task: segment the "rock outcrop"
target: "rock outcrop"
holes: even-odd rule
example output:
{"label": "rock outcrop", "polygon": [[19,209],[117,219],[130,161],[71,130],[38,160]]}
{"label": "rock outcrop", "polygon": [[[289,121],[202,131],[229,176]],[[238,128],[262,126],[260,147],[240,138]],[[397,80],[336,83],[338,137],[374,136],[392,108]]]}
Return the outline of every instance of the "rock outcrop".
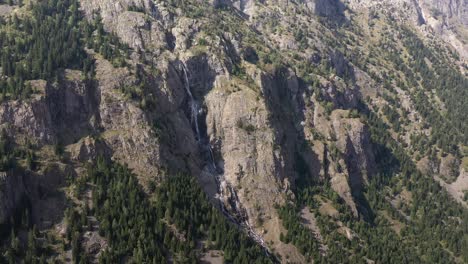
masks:
{"label": "rock outcrop", "polygon": [[310,0],[305,2],[313,2],[308,4],[308,6],[310,6],[312,11],[317,15],[321,16],[328,17],[334,20],[341,19],[343,18],[343,14],[345,9],[345,5],[339,0]]}
{"label": "rock outcrop", "polygon": [[65,193],[59,189],[65,186],[67,177],[76,177],[73,167],[56,162],[51,162],[46,165],[37,172],[26,170],[15,169],[0,174],[0,224],[8,223],[12,214],[19,213],[23,213],[27,209],[33,224],[42,229],[49,228],[58,223],[63,219],[63,215],[66,204]]}
{"label": "rock outcrop", "polygon": [[[353,11],[361,15],[357,20],[367,20],[381,11],[395,22],[408,21],[425,34],[431,34],[428,25],[438,34],[454,36],[457,23],[466,24],[466,4],[459,1],[413,0],[372,1],[368,0],[316,0],[296,1],[210,0],[208,6],[203,0],[196,3],[207,8],[206,17],[198,15],[199,9],[146,0],[81,0],[81,8],[87,20],[101,19],[106,31],[115,33],[120,41],[131,48],[125,67],[117,67],[91,49],[86,51],[95,61],[95,78],[91,81],[84,79],[80,70],[63,70],[55,81],[34,80],[41,88],[29,99],[3,102],[0,106],[0,125],[18,143],[33,141],[39,149],[50,145],[65,146],[65,160],[49,162],[38,172],[0,174],[0,223],[8,218],[23,198],[40,199],[33,211],[34,217],[39,217],[42,210],[56,217],[47,221],[56,222],[60,216],[47,202],[62,208],[58,197],[43,196],[39,189],[50,190],[64,185],[64,175],[79,175],[84,164],[105,156],[129,166],[147,190],[148,182],[156,182],[173,173],[187,173],[195,176],[214,204],[265,247],[279,248],[288,246],[280,241],[278,232],[267,232],[284,229],[275,207],[295,199],[294,192],[299,182],[330,183],[332,188],[346,203],[356,218],[364,214],[357,198],[376,171],[373,145],[367,123],[357,117],[357,109],[366,101],[379,100],[383,81],[395,86],[388,72],[374,70],[382,61],[372,60],[366,49],[351,59],[347,48],[359,42],[365,33],[347,32],[345,45],[334,47],[334,39],[342,35]],[[232,12],[234,25],[219,21],[218,29],[208,18],[217,12]],[[440,166],[441,174],[451,176],[452,168],[460,166],[453,157],[447,157]],[[93,234],[88,232],[86,250],[91,252],[106,245]],[[317,31],[302,31],[303,25],[312,25]],[[373,70],[359,69],[359,61]],[[44,226],[51,224],[35,219]],[[285,53],[276,55],[275,48]],[[275,20],[280,15],[288,19]],[[326,28],[329,22],[332,30]]]}
{"label": "rock outcrop", "polygon": [[24,185],[23,180],[23,176],[20,172],[14,171],[7,172],[1,172],[0,175],[0,223],[4,223],[9,221],[12,214],[19,208],[21,204],[24,200],[26,191]]}

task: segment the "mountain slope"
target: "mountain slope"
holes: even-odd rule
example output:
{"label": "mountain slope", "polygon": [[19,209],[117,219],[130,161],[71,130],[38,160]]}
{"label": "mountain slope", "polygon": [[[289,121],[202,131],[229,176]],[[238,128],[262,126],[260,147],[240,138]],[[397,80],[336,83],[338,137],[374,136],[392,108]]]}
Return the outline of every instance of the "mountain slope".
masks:
{"label": "mountain slope", "polygon": [[[462,1],[285,1],[215,1],[79,0],[1,4],[0,30],[2,103],[0,107],[2,171],[0,218],[5,261],[41,259],[72,261],[130,262],[216,260],[245,263],[256,261],[350,263],[369,261],[409,263],[466,262],[467,231],[468,141],[466,55],[466,3]],[[155,235],[156,245],[145,246],[151,239],[147,232]],[[196,181],[204,191],[205,196],[194,186]],[[155,229],[143,230],[153,223]]]}

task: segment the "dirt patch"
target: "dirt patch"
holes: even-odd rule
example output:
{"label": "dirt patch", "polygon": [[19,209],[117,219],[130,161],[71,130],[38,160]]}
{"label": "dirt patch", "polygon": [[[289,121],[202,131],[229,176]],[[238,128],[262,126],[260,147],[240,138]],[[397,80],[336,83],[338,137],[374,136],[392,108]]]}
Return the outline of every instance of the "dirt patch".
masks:
{"label": "dirt patch", "polygon": [[404,189],[404,191],[403,189],[399,195],[401,199],[402,200],[406,202],[408,204],[410,204],[412,200],[412,193],[410,192],[406,189]]}
{"label": "dirt patch", "polygon": [[319,209],[320,214],[329,216],[334,218],[338,218],[339,216],[339,211],[333,206],[331,201],[327,200],[323,201]]}
{"label": "dirt patch", "polygon": [[468,171],[468,156],[464,157],[463,156],[462,163],[462,169],[465,169],[463,170]]}
{"label": "dirt patch", "polygon": [[224,259],[223,252],[218,250],[209,250],[201,256],[200,261],[200,263],[205,264],[222,264],[224,263]]}
{"label": "dirt patch", "polygon": [[456,181],[450,184],[447,184],[444,180],[437,176],[433,177],[438,181],[441,186],[443,186],[452,197],[463,205],[463,206],[468,207],[468,203],[464,200],[464,192],[468,190],[468,173],[463,167],[461,173],[458,177]]}
{"label": "dirt patch", "polygon": [[347,238],[347,239],[351,241],[355,238],[357,238],[359,239],[358,235],[352,230],[341,222],[342,221],[338,221],[337,224],[339,227],[337,230],[337,232],[341,234]]}
{"label": "dirt patch", "polygon": [[13,6],[8,5],[4,4],[0,4],[0,17],[5,16],[9,14],[13,11],[15,7]]}
{"label": "dirt patch", "polygon": [[388,220],[390,224],[390,228],[396,232],[399,235],[401,231],[405,226],[405,224],[404,224],[399,221],[394,219],[389,215],[387,211],[381,211],[381,214]]}

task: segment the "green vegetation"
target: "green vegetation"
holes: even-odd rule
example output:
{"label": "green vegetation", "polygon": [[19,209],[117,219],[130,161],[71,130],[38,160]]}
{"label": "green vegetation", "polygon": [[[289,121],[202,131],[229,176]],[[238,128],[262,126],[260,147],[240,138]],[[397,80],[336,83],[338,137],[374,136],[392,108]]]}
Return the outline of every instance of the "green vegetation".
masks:
{"label": "green vegetation", "polygon": [[101,159],[95,168],[90,168],[90,174],[91,182],[96,186],[93,191],[93,201],[96,205],[96,215],[101,223],[100,233],[108,239],[112,251],[106,251],[101,258],[102,263],[115,263],[127,257],[131,257],[138,263],[165,262],[170,255],[182,263],[196,262],[199,242],[205,241],[209,248],[223,250],[225,261],[235,263],[263,263],[268,261],[259,246],[234,226],[228,222],[220,212],[209,203],[205,194],[198,186],[194,178],[186,176],[171,176],[157,188],[152,198],[155,202],[150,202],[140,188],[134,175],[126,168],[116,164],[109,166]]}
{"label": "green vegetation", "polygon": [[[267,263],[271,262],[260,247],[236,226],[228,221],[209,201],[193,177],[179,175],[170,177],[159,185],[151,195],[147,196],[142,190],[135,177],[128,168],[114,163],[109,163],[100,157],[96,164],[88,166],[88,175],[74,180],[74,184],[79,199],[86,190],[92,189],[92,207],[88,207],[88,201],[84,200],[83,204],[71,204],[65,213],[66,235],[58,241],[49,239],[50,233],[46,232],[40,233],[30,224],[27,206],[22,215],[16,220],[12,219],[10,236],[4,236],[1,241],[6,254],[0,257],[0,262],[14,263],[21,258],[28,263],[43,263],[42,260],[54,259],[57,253],[53,248],[60,244],[63,250],[71,250],[74,263],[87,263],[88,257],[83,249],[83,235],[85,231],[97,231],[108,241],[108,247],[100,256],[99,263],[118,263],[125,260],[137,263],[164,263],[171,259],[179,263],[196,263],[203,251],[213,249],[222,250],[224,259],[227,263]],[[22,230],[29,230],[28,245],[18,246],[16,234]],[[99,229],[95,230],[89,219],[95,216],[99,222]]]}
{"label": "green vegetation", "polygon": [[104,27],[100,14],[98,14],[94,17],[94,21],[90,22],[82,21],[83,27],[82,29],[84,41],[88,49],[92,49],[102,55],[104,59],[108,60],[112,63],[114,67],[122,67],[127,66],[126,60],[130,54],[130,49],[128,45],[121,43],[115,33],[109,33],[105,32]]}
{"label": "green vegetation", "polygon": [[[460,98],[468,98],[468,92],[466,88],[468,86],[468,79],[459,72],[459,70],[453,67],[446,67],[451,64],[449,60],[442,57],[427,46],[413,33],[408,28],[405,32],[405,45],[414,59],[410,65],[411,68],[421,76],[422,86],[428,91],[435,90],[447,109],[446,115],[442,117],[443,121],[437,120],[437,116],[431,116],[429,112],[422,113],[430,119],[434,119],[434,127],[437,129],[435,135],[441,137],[442,145],[449,144],[450,140],[468,145],[468,120],[466,114],[468,111],[468,105]],[[449,128],[437,128],[437,124],[444,121],[449,123]],[[446,143],[442,136],[445,132],[449,138]],[[429,60],[432,66],[429,66],[425,59]],[[456,149],[453,145],[451,149]]]}
{"label": "green vegetation", "polygon": [[[353,217],[348,207],[330,187],[328,182],[308,183],[299,180],[295,204],[279,209],[279,214],[288,232],[286,236],[282,236],[286,242],[290,242],[306,252],[306,256],[314,256],[314,260],[325,263],[365,263],[366,258],[381,263],[438,263],[468,261],[468,255],[465,250],[468,245],[468,226],[464,224],[468,222],[468,211],[460,205],[454,202],[442,188],[430,177],[422,175],[400,145],[391,137],[386,124],[372,112],[361,109],[361,114],[367,121],[371,128],[379,174],[375,175],[361,195],[355,198],[358,202],[358,207],[362,220]],[[313,240],[312,233],[303,226],[299,213],[304,206],[310,207],[314,214],[328,250],[318,258],[317,241],[305,243],[304,238]],[[338,216],[325,215],[318,209],[325,200],[331,201],[334,208],[338,210]],[[343,224],[355,233],[354,238],[348,240],[343,234],[338,232]],[[411,193],[411,202],[393,202],[405,192]],[[389,219],[398,224],[401,230],[397,233]]]}
{"label": "green vegetation", "polygon": [[292,243],[298,248],[299,252],[305,256],[309,263],[313,258],[315,260],[319,258],[319,245],[313,233],[308,229],[302,225],[298,215],[298,211],[293,207],[282,207],[278,209],[279,215],[283,222],[283,226],[288,230],[286,234],[280,234],[280,240],[285,243]]}
{"label": "green vegetation", "polygon": [[401,116],[400,115],[394,108],[388,105],[385,105],[382,109],[383,113],[387,118],[388,120],[392,125],[395,131],[400,131],[401,128],[400,121]]}
{"label": "green vegetation", "polygon": [[[459,148],[468,145],[467,94],[468,80],[451,63],[450,57],[425,43],[408,28],[398,28],[402,42],[387,39],[364,55],[347,47],[359,43],[353,35],[335,25],[333,33],[319,35],[335,54],[344,53],[341,74],[328,54],[305,60],[300,54],[308,48],[315,36],[302,25],[295,25],[289,32],[298,44],[298,52],[284,55],[266,45],[264,39],[242,23],[241,18],[227,15],[229,8],[214,11],[188,1],[170,0],[168,6],[196,20],[204,34],[198,41],[199,46],[232,41],[225,35],[242,36],[239,54],[228,54],[225,60],[231,63],[230,73],[237,78],[252,82],[239,56],[267,72],[280,74],[281,65],[295,65],[300,78],[300,87],[310,85],[310,90],[298,95],[315,96],[328,116],[338,107],[347,108],[338,99],[346,97],[342,88],[330,97],[318,75],[329,81],[331,76],[347,89],[358,86],[346,58],[369,74],[385,92],[377,94],[387,102],[381,107],[370,110],[361,104],[358,109],[350,109],[349,118],[359,118],[370,126],[378,171],[360,193],[353,193],[360,216],[354,216],[347,204],[332,189],[327,179],[317,182],[310,180],[308,165],[300,154],[296,154],[296,168],[301,177],[296,181],[295,202],[276,209],[287,232],[281,234],[281,241],[295,245],[308,261],[320,263],[367,263],[368,259],[380,263],[443,263],[468,262],[468,211],[455,203],[431,177],[418,171],[404,144],[394,141],[391,132],[401,137],[409,123],[406,110],[400,108],[395,85],[407,92],[421,118],[422,126],[431,130],[430,137],[421,131],[410,135],[412,154],[425,155],[434,166],[439,164],[439,155],[450,153],[460,160],[464,154]],[[72,182],[77,195],[65,213],[66,231],[64,237],[56,238],[47,231],[41,233],[31,224],[29,201],[24,201],[23,206],[8,223],[0,227],[0,263],[42,263],[53,260],[58,253],[69,252],[74,263],[88,263],[89,259],[83,247],[85,232],[95,232],[107,240],[108,246],[99,259],[99,263],[163,263],[169,261],[177,263],[196,263],[202,253],[211,250],[221,250],[226,263],[268,263],[273,262],[258,245],[236,226],[228,221],[210,202],[193,177],[182,175],[171,175],[159,183],[150,182],[149,193],[144,192],[134,174],[127,167],[101,159],[88,167],[88,174]],[[77,0],[40,1],[5,19],[0,19],[0,90],[3,99],[26,99],[35,92],[30,80],[43,79],[53,83],[64,68],[81,69],[87,80],[94,78],[94,63],[86,48],[94,50],[116,67],[129,67],[127,62],[132,49],[121,43],[115,34],[106,33],[100,15],[96,14],[93,21],[84,21]],[[144,110],[152,109],[157,101],[146,90],[155,82],[149,75],[159,74],[145,59],[147,55],[137,49],[142,65],[132,70],[138,82],[120,88],[130,99],[138,100]],[[33,170],[36,166],[34,152],[17,148],[3,132],[0,136],[0,171],[13,170],[25,159],[26,168]],[[316,129],[312,129],[313,139],[323,141],[332,162],[324,161],[324,168],[335,165],[335,172],[344,171],[339,162],[343,156],[335,145]],[[319,240],[303,223],[300,211],[308,207],[316,218],[322,236]],[[282,29],[276,14],[267,16],[259,13],[260,19],[271,31],[279,34]],[[239,118],[235,125],[249,134],[255,133],[255,126]],[[326,204],[337,210],[336,214],[325,213],[320,207]],[[160,139],[164,141],[163,125],[154,123]],[[56,155],[63,156],[64,146],[55,144]],[[143,7],[129,6],[127,11],[144,12]],[[294,111],[282,111],[295,122]],[[85,191],[92,191],[92,201],[83,197]],[[89,219],[95,219],[100,224],[98,230]],[[198,51],[212,51],[210,47],[201,47]],[[321,52],[309,49],[307,55]],[[27,238],[20,241],[20,234]],[[376,20],[379,14],[371,14]],[[459,171],[455,167],[453,177]]]}
{"label": "green vegetation", "polygon": [[15,167],[16,160],[15,157],[19,153],[15,153],[13,148],[12,143],[9,139],[4,130],[2,130],[0,134],[0,158],[1,156],[0,163],[0,171],[5,172]]}
{"label": "green vegetation", "polygon": [[70,68],[84,69],[85,73],[89,73],[91,63],[81,45],[80,29],[80,22],[81,14],[78,8],[78,0],[66,0],[39,2],[33,6],[29,12],[19,17],[15,14],[0,25],[0,66],[2,70],[1,74],[8,78],[0,78],[0,89],[4,97],[15,99],[20,98],[26,98],[33,92],[27,80],[44,79],[51,79],[57,76],[57,70],[65,67]]}
{"label": "green vegetation", "polygon": [[[406,85],[400,82],[401,87],[410,91],[411,98],[415,105],[416,110],[423,116],[424,120],[432,129],[431,136],[428,142],[427,146],[431,146],[436,145],[446,153],[451,153],[460,158],[460,145],[468,145],[468,122],[467,117],[468,107],[461,98],[468,98],[468,79],[464,76],[455,68],[451,65],[450,58],[443,56],[443,52],[436,53],[433,47],[429,47],[423,43],[423,41],[408,28],[401,27],[402,37],[405,48],[409,52],[411,59],[408,64],[404,62],[402,58],[393,54],[387,57],[394,63],[396,69],[400,70],[405,75]],[[433,96],[433,91],[438,95],[446,109],[440,109],[437,103],[432,100]]]}
{"label": "green vegetation", "polygon": [[41,1],[25,9],[21,16],[15,14],[5,20],[0,20],[0,65],[1,69],[0,76],[0,90],[2,98],[13,99],[26,99],[34,92],[29,80],[41,79],[54,81],[61,70],[67,68],[83,70],[86,80],[94,77],[94,66],[92,58],[85,51],[85,47],[96,50],[106,59],[112,62],[115,67],[121,67],[126,66],[126,60],[129,55],[129,47],[121,43],[115,34],[108,34],[104,30],[100,15],[96,15],[94,21],[88,22],[83,19],[78,0],[55,0],[53,1]]}

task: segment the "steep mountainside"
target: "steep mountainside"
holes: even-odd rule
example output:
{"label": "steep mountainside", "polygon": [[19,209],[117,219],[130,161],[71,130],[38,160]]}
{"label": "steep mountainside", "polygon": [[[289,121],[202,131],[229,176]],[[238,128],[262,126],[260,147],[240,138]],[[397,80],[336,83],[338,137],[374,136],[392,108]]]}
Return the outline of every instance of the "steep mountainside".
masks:
{"label": "steep mountainside", "polygon": [[288,263],[468,263],[468,65],[468,3],[462,0],[239,0],[49,0],[0,0],[0,230],[0,262],[153,263],[169,262]]}

